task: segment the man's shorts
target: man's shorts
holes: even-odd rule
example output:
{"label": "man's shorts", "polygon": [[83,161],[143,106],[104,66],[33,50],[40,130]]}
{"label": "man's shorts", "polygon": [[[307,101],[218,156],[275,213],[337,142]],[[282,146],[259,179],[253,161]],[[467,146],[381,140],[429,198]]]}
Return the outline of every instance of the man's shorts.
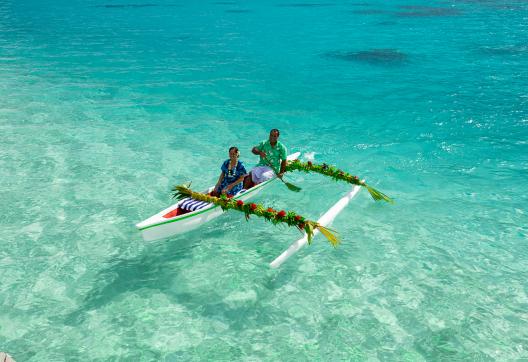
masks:
{"label": "man's shorts", "polygon": [[252,180],[255,184],[258,184],[268,180],[274,177],[275,175],[274,171],[269,167],[267,166],[258,166],[254,168],[251,170]]}

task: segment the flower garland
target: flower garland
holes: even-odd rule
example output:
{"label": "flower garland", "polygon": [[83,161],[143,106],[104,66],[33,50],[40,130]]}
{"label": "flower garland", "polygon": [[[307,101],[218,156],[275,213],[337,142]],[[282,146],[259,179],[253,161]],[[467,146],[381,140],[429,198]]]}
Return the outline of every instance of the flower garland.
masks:
{"label": "flower garland", "polygon": [[372,187],[368,185],[357,177],[341,170],[333,166],[330,166],[324,163],[320,165],[314,164],[310,161],[306,162],[302,162],[298,160],[293,161],[288,163],[286,167],[286,171],[302,171],[307,173],[314,172],[330,177],[337,181],[341,180],[351,184],[358,185],[366,188],[374,200],[377,201],[381,200],[392,203],[394,201],[386,195]]}
{"label": "flower garland", "polygon": [[251,215],[262,217],[266,220],[271,222],[275,225],[280,223],[284,223],[288,225],[297,227],[301,232],[305,231],[307,235],[309,244],[311,243],[315,230],[318,229],[328,240],[334,247],[338,245],[340,241],[333,232],[314,221],[308,220],[292,211],[285,212],[284,210],[278,211],[271,208],[267,208],[260,204],[250,203],[246,204],[241,200],[228,199],[223,193],[220,197],[216,197],[205,194],[192,191],[188,186],[182,185],[177,185],[172,189],[174,198],[181,199],[187,197],[197,200],[215,204],[221,207],[224,211],[229,210],[234,210],[244,212],[247,221]]}

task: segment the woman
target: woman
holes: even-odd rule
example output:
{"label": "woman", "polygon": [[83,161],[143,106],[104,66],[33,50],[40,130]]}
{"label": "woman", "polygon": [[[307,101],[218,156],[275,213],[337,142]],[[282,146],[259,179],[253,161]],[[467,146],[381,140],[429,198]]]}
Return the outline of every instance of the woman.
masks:
{"label": "woman", "polygon": [[218,196],[221,194],[227,194],[227,196],[233,196],[242,189],[242,182],[247,173],[242,161],[238,161],[239,155],[238,147],[231,147],[229,150],[229,159],[223,162],[221,169],[222,171],[214,189],[211,193],[212,196]]}

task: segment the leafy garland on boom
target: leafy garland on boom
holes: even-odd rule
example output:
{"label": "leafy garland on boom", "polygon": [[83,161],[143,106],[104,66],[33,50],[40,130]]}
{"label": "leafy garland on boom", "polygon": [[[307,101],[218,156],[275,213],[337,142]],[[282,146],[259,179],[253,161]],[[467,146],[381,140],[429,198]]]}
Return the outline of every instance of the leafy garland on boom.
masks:
{"label": "leafy garland on boom", "polygon": [[244,212],[247,221],[251,215],[262,217],[266,220],[271,222],[275,225],[280,223],[284,223],[288,225],[297,227],[301,232],[305,231],[308,238],[308,242],[311,243],[315,230],[318,229],[328,240],[333,247],[337,246],[340,241],[336,235],[327,228],[314,221],[308,220],[292,211],[285,212],[284,210],[278,211],[271,208],[266,208],[260,204],[251,203],[247,204],[240,200],[231,199],[222,194],[219,198],[205,194],[192,191],[187,185],[177,185],[171,190],[174,192],[173,197],[179,200],[188,197],[197,200],[215,204],[221,207],[224,211],[229,210],[234,210]]}
{"label": "leafy garland on boom", "polygon": [[302,171],[307,173],[311,172],[315,172],[332,178],[336,181],[344,181],[348,183],[361,186],[366,188],[374,200],[377,201],[382,200],[391,203],[395,202],[393,200],[383,193],[368,185],[357,177],[341,170],[333,166],[330,166],[324,163],[320,165],[314,164],[310,161],[306,162],[302,162],[297,159],[287,164],[286,171]]}

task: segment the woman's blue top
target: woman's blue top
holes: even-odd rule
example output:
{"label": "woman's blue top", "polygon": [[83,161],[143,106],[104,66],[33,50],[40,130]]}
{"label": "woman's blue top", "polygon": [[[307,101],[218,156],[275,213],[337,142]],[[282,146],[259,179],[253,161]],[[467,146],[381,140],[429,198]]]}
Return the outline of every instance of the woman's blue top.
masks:
{"label": "woman's blue top", "polygon": [[[219,193],[226,187],[238,179],[243,175],[246,175],[247,173],[242,161],[238,161],[236,167],[230,170],[229,169],[230,160],[229,159],[222,163],[221,169],[224,175],[222,182],[218,190]],[[233,187],[228,193],[228,195],[234,195],[240,191],[243,186],[243,182],[240,183]]]}

